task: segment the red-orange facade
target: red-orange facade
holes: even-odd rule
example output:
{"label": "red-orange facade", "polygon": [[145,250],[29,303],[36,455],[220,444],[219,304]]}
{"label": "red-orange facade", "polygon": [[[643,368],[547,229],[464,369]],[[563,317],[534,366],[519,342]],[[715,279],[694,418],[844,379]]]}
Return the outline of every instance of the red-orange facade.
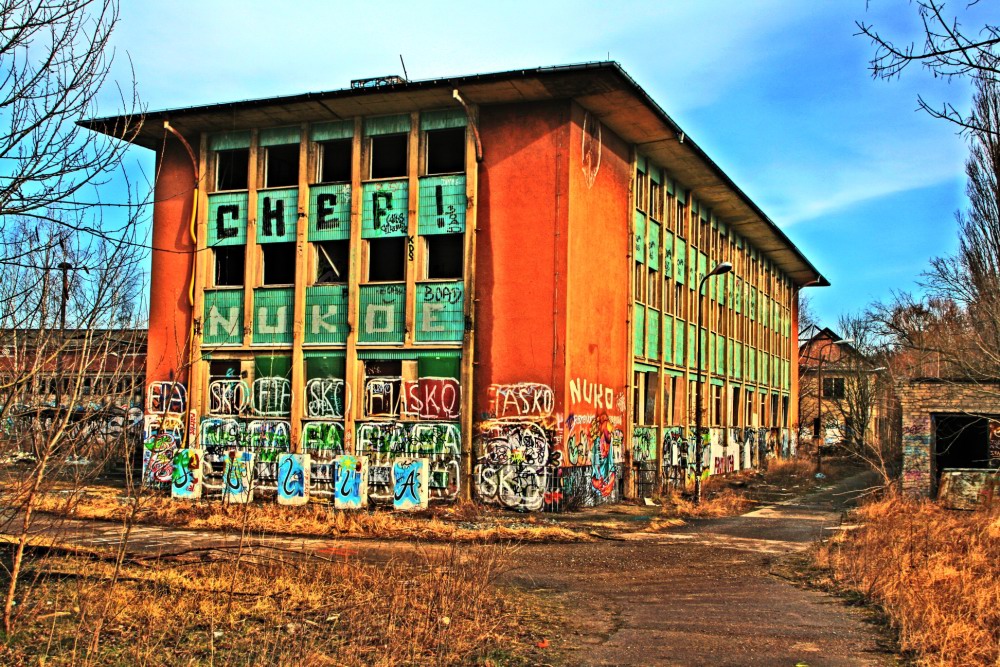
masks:
{"label": "red-orange facade", "polygon": [[[704,464],[710,474],[732,472],[794,450],[797,292],[800,287],[825,281],[783,234],[616,64],[603,63],[420,82],[364,82],[340,91],[148,114],[135,142],[158,151],[148,369],[150,436],[168,434],[175,448],[199,447],[212,467],[231,449],[254,449],[258,461],[273,462],[282,452],[310,453],[312,496],[332,496],[337,455],[367,456],[369,499],[393,501],[393,461],[414,456],[427,460],[429,497],[447,500],[465,495],[531,511],[653,493],[663,483],[685,483],[694,471],[695,310],[703,303]],[[733,264],[732,273],[707,279],[701,300],[693,287],[720,261]],[[258,464],[260,488],[280,488],[278,469]],[[111,122],[97,119],[87,125],[100,131]]]}

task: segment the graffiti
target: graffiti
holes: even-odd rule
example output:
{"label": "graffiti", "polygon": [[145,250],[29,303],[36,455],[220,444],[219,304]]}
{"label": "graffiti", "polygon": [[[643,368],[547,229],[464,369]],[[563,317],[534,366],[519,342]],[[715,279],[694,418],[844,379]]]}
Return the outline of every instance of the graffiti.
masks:
{"label": "graffiti", "polygon": [[187,404],[186,387],[180,382],[150,382],[147,391],[147,413],[178,415],[185,412]]}
{"label": "graffiti", "polygon": [[331,378],[315,378],[308,381],[305,386],[306,396],[306,408],[307,416],[311,418],[322,418],[343,419],[344,414],[350,407],[350,394],[349,387],[343,380]]}
{"label": "graffiti", "polygon": [[731,473],[735,471],[734,455],[729,455],[715,457],[714,461],[713,474],[716,475],[722,475]]}
{"label": "graffiti", "polygon": [[190,448],[176,449],[172,462],[171,496],[176,499],[197,499],[201,497],[202,491],[202,453],[200,449]]}
{"label": "graffiti", "polygon": [[460,467],[461,435],[459,425],[455,423],[431,423],[368,422],[357,425],[357,454],[369,456],[369,495],[377,501],[390,501],[392,496],[391,477],[391,466],[397,458],[424,458],[428,460],[427,483],[431,497],[436,498],[451,499],[456,497],[460,488]]}
{"label": "graffiti", "polygon": [[393,508],[397,510],[407,510],[426,509],[429,501],[428,467],[428,460],[424,458],[411,459],[407,458],[399,458],[392,463]]}
{"label": "graffiti", "polygon": [[431,420],[458,420],[461,406],[461,390],[459,382],[455,378],[433,377],[422,377],[417,381],[407,381],[402,383],[402,414],[407,417]]}
{"label": "graffiti", "polygon": [[457,304],[461,303],[463,299],[464,291],[461,285],[443,285],[425,284],[418,287],[423,291],[421,298],[424,303],[438,303]]}
{"label": "graffiti", "polygon": [[476,483],[478,492],[484,499],[493,501],[507,508],[524,511],[534,511],[541,510],[545,504],[546,484],[546,473],[544,469],[540,471],[523,465],[479,465],[477,469]]}
{"label": "graffiti", "polygon": [[252,400],[252,406],[254,414],[262,416],[284,416],[290,413],[291,402],[290,381],[282,377],[264,377],[255,379],[253,383]]}
{"label": "graffiti", "polygon": [[334,504],[337,509],[358,509],[368,506],[368,464],[367,457],[361,456],[344,455],[336,457],[335,463],[336,475],[336,489],[334,495]]}
{"label": "graffiti", "polygon": [[632,456],[633,464],[641,464],[656,460],[656,437],[654,428],[640,427],[634,427],[632,441]]}
{"label": "graffiti", "polygon": [[288,452],[290,448],[290,425],[287,421],[265,420],[254,420],[247,425],[245,447],[254,454],[256,487],[264,489],[277,490],[278,468],[278,454]]}
{"label": "graffiti", "polygon": [[209,414],[224,416],[233,416],[245,414],[250,409],[251,397],[250,390],[245,381],[238,379],[213,380],[209,386]]}
{"label": "graffiti", "polygon": [[620,450],[623,437],[620,429],[615,429],[606,415],[601,414],[591,424],[591,484],[603,498],[608,498],[614,490],[616,473],[615,458],[615,452]]}
{"label": "graffiti", "polygon": [[615,398],[613,389],[602,384],[590,382],[585,379],[576,379],[570,380],[570,400],[573,405],[587,404],[598,411],[615,409]]}
{"label": "graffiti", "polygon": [[988,425],[988,459],[987,466],[993,468],[1000,468],[1000,422],[993,420],[989,420]]}
{"label": "graffiti", "polygon": [[477,492],[483,499],[511,509],[534,511],[542,508],[550,459],[550,442],[547,434],[540,425],[532,421],[512,422],[483,422],[476,443],[477,458],[476,475]]}
{"label": "graffiti", "polygon": [[143,471],[142,476],[143,484],[150,485],[164,485],[170,483],[173,477],[173,463],[174,453],[178,442],[171,434],[163,432],[154,435],[144,440],[143,457]]}
{"label": "graffiti", "polygon": [[397,378],[373,377],[366,380],[364,396],[365,404],[365,414],[371,416],[383,416],[394,417],[399,414],[400,404],[400,398],[398,392],[401,379]]}
{"label": "graffiti", "polygon": [[222,492],[224,502],[243,504],[253,502],[253,456],[252,452],[231,450],[227,454],[224,467]]}
{"label": "graffiti", "polygon": [[307,503],[310,483],[310,468],[309,455],[282,453],[278,457],[277,492],[278,503],[282,505],[303,505]]}
{"label": "graffiti", "polygon": [[588,111],[584,113],[582,128],[581,166],[588,189],[592,188],[600,169],[602,148],[601,122]]}
{"label": "graffiti", "polygon": [[554,394],[550,386],[534,383],[517,383],[519,384],[491,385],[488,389],[488,400],[490,407],[490,413],[494,419],[510,419],[537,418],[551,416],[554,406]]}

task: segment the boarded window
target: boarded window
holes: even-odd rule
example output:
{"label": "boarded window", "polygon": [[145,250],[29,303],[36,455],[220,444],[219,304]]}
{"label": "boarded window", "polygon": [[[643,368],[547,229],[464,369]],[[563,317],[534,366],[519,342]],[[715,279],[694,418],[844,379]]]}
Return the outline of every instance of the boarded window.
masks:
{"label": "boarded window", "polygon": [[408,134],[389,134],[370,137],[371,171],[371,178],[374,179],[403,177],[407,175]]}
{"label": "boarded window", "polygon": [[320,143],[320,164],[319,183],[350,182],[352,175],[352,140],[348,139],[329,141]]}
{"label": "boarded window", "polygon": [[216,191],[235,190],[244,190],[248,188],[249,149],[234,149],[232,150],[223,150],[216,153]]}
{"label": "boarded window", "polygon": [[438,234],[425,237],[427,253],[427,279],[450,279],[463,278],[464,234]]}
{"label": "boarded window", "polygon": [[426,133],[427,143],[427,175],[463,172],[465,168],[465,127],[429,131]]}
{"label": "boarded window", "polygon": [[240,286],[244,284],[245,253],[245,245],[225,246],[214,248],[215,266],[215,286]]}
{"label": "boarded window", "polygon": [[263,285],[289,285],[295,282],[295,243],[282,242],[284,243],[270,243],[261,245],[264,263],[263,270]]}
{"label": "boarded window", "polygon": [[349,241],[342,240],[340,241],[327,241],[316,244],[317,260],[317,270],[316,283],[334,283],[347,282],[349,258]]}
{"label": "boarded window", "polygon": [[398,236],[374,239],[368,240],[368,282],[393,282],[405,280],[406,248],[407,238]]}

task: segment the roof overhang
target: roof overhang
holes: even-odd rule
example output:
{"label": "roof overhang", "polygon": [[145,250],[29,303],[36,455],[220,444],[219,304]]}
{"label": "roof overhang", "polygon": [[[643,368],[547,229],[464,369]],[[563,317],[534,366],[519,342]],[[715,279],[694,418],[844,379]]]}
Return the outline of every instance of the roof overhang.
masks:
{"label": "roof overhang", "polygon": [[391,114],[456,105],[452,92],[457,88],[465,101],[482,106],[523,102],[572,99],[599,118],[607,127],[663,167],[691,194],[710,208],[720,221],[730,226],[773,261],[797,286],[828,286],[828,282],[771,219],[706,154],[616,62],[592,63],[462,76],[198,106],[150,112],[133,121],[123,116],[83,120],[80,126],[120,138],[127,136],[132,143],[155,150],[163,143],[164,122],[186,135],[295,124],[308,121],[348,119],[353,117]]}

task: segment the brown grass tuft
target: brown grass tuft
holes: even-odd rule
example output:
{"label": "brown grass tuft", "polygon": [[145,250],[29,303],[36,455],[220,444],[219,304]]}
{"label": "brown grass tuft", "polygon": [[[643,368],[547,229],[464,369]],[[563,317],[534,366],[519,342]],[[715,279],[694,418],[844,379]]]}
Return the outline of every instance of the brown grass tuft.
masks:
{"label": "brown grass tuft", "polygon": [[1000,665],[1000,511],[961,512],[949,511],[932,502],[907,499],[895,495],[861,507],[855,514],[861,526],[824,545],[818,553],[819,563],[832,569],[835,581],[880,604],[899,632],[902,649],[915,652],[923,665]]}

